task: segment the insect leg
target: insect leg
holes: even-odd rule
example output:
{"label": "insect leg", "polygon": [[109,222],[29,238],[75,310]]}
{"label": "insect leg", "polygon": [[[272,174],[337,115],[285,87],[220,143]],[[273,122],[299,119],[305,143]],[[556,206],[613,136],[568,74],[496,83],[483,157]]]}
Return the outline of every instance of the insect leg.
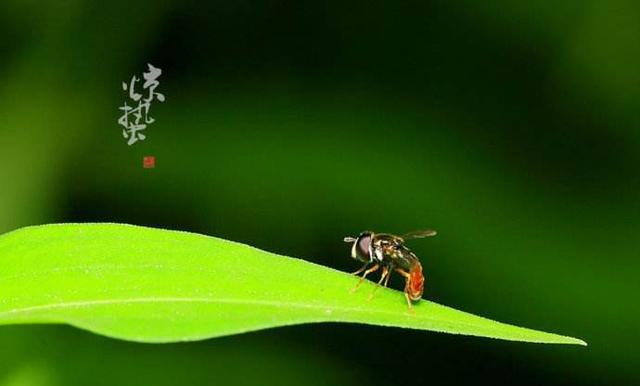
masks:
{"label": "insect leg", "polygon": [[[389,275],[389,271],[387,267],[385,266],[384,265],[382,274],[377,284],[377,285],[371,293],[368,299],[370,301],[374,296],[376,292],[380,287],[383,280]],[[385,282],[385,286],[386,288],[386,284]]]}
{"label": "insect leg", "polygon": [[402,275],[407,281],[407,283],[410,277],[409,273],[400,268],[395,268],[395,271]]}
{"label": "insect leg", "polygon": [[409,308],[410,312],[413,312],[412,305],[412,303],[409,296],[408,289],[410,277],[409,273],[399,268],[394,269],[406,279],[405,287],[404,291],[405,293],[405,297],[407,301],[408,307]]}
{"label": "insect leg", "polygon": [[359,270],[358,270],[352,273],[352,275],[357,275],[363,271],[369,266],[370,262],[365,263]]}
{"label": "insect leg", "polygon": [[384,287],[387,287],[388,282],[391,275],[391,274],[390,270],[387,275],[384,283]]}
{"label": "insect leg", "polygon": [[351,290],[351,292],[355,292],[360,286],[364,281],[367,275],[372,272],[377,271],[375,270],[379,269],[379,264],[375,264],[374,266],[366,270],[363,275],[360,279],[356,286]]}
{"label": "insect leg", "polygon": [[405,296],[408,306],[410,312],[412,313],[414,312],[413,309],[412,303],[407,292],[405,292]]}

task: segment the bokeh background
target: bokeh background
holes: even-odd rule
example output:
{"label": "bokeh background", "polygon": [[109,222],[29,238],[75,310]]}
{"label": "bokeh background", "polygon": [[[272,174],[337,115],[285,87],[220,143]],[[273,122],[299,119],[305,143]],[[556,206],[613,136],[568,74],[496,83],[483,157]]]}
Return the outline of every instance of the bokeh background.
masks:
{"label": "bokeh background", "polygon": [[[427,273],[427,299],[502,321],[584,338],[590,347],[545,346],[360,325],[320,324],[282,328],[194,343],[149,345],[115,341],[63,326],[0,327],[0,385],[151,385],[242,384],[317,385],[462,384],[628,385],[640,382],[639,311],[640,231],[640,3],[632,0],[492,1],[212,1],[0,1],[0,233],[35,223],[110,221],[194,231],[247,243],[267,250],[346,270],[357,269],[341,239],[365,229],[398,233],[430,226],[440,231],[438,237],[413,243]],[[130,147],[122,137],[118,109],[127,98],[120,84],[145,71],[148,62],[163,70],[158,90],[168,99],[151,107],[156,122],[146,130],[147,139]],[[142,169],[144,155],[156,156],[156,169]]]}

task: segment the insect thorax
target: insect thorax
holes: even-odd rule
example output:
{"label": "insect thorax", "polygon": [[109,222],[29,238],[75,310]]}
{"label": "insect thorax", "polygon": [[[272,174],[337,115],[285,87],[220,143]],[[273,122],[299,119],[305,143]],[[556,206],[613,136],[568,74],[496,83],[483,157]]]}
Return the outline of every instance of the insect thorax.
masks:
{"label": "insect thorax", "polygon": [[409,270],[417,263],[419,263],[417,256],[403,244],[403,240],[397,236],[385,234],[378,234],[373,241],[373,253],[371,257],[371,262],[378,262],[384,265],[401,268],[405,270]]}

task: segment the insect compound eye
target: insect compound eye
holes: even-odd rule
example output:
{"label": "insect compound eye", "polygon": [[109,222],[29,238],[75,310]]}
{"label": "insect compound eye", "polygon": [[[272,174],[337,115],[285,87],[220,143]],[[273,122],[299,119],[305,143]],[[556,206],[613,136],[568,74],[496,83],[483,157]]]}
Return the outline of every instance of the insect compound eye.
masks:
{"label": "insect compound eye", "polygon": [[366,259],[370,259],[370,249],[371,245],[372,237],[370,233],[363,233],[358,237],[357,244],[357,253],[359,257]]}

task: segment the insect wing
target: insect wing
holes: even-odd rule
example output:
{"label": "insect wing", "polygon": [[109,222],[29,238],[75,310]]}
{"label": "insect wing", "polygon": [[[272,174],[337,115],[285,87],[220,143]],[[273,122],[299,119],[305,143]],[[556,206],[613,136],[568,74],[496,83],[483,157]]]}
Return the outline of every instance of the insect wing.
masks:
{"label": "insect wing", "polygon": [[415,254],[405,246],[398,249],[398,253],[391,256],[390,257],[393,262],[396,266],[405,270],[410,271],[413,266],[417,263],[419,263],[419,260]]}
{"label": "insect wing", "polygon": [[420,230],[412,232],[407,233],[401,236],[403,240],[407,240],[434,236],[438,233],[434,230],[430,229],[425,229],[427,230]]}

